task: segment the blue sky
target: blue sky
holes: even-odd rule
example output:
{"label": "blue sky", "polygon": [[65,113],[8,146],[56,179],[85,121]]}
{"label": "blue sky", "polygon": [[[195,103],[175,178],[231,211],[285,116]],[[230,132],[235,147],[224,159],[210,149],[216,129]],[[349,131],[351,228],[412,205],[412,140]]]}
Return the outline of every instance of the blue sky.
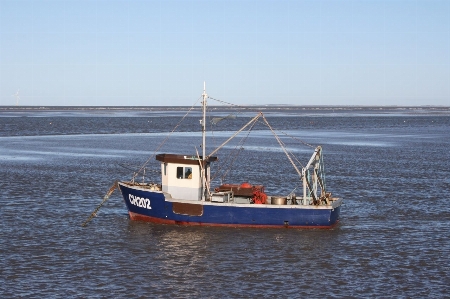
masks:
{"label": "blue sky", "polygon": [[268,1],[260,0],[220,1],[181,0],[176,1],[58,0],[0,0],[0,105],[13,105],[17,102],[13,95],[19,88],[20,105],[117,106],[140,106],[191,105],[201,96],[204,80],[210,97],[237,104],[352,105],[439,105],[450,106],[450,0],[398,0]]}

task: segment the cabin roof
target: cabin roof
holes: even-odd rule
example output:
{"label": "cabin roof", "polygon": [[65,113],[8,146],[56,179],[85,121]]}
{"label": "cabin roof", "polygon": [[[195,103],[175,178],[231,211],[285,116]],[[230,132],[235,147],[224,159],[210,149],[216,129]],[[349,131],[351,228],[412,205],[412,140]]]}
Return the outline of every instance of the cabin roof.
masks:
{"label": "cabin roof", "polygon": [[[164,163],[176,163],[181,164],[198,165],[199,163],[199,157],[195,155],[187,155],[167,154],[158,154],[155,159]],[[205,161],[208,162],[212,162],[217,160],[217,157],[207,157],[209,158]],[[202,158],[202,156],[200,156],[200,161]]]}

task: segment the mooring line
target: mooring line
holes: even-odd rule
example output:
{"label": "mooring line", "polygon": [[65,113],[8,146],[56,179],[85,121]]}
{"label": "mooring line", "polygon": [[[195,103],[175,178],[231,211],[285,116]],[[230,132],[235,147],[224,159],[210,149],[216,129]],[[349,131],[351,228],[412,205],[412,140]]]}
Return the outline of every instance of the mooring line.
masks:
{"label": "mooring line", "polygon": [[108,200],[111,195],[115,190],[118,186],[118,181],[115,181],[114,183],[108,191],[106,195],[104,196],[103,200],[97,208],[92,212],[90,216],[82,225],[82,227],[85,227],[90,220],[96,216],[96,214],[103,204]]}

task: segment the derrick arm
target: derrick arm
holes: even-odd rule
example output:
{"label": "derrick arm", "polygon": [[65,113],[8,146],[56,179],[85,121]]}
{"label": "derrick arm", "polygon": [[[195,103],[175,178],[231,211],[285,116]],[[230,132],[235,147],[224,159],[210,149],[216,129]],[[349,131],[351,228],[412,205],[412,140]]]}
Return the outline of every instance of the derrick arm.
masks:
{"label": "derrick arm", "polygon": [[[303,199],[304,203],[308,203],[311,197],[313,204],[318,205],[320,204],[322,199],[324,199],[328,202],[326,199],[326,193],[325,176],[323,162],[322,154],[322,150],[319,145],[315,150],[307,165],[302,169],[303,185]],[[320,188],[320,198],[318,192]],[[312,175],[309,173],[312,172]]]}
{"label": "derrick arm", "polygon": [[251,124],[255,122],[262,114],[263,113],[259,113],[239,130],[236,132],[223,143],[208,155],[208,157],[212,156],[213,155],[218,151],[231,140],[235,137],[247,127]]}

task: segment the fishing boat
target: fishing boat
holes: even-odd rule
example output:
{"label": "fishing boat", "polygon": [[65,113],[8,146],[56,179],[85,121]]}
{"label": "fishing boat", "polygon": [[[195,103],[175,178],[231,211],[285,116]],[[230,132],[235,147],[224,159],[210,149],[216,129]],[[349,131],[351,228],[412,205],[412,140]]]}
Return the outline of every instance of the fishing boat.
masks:
{"label": "fishing boat", "polygon": [[[208,96],[204,85],[202,97],[202,118],[200,122],[202,135],[201,156],[193,145],[190,152],[185,154],[155,153],[154,158],[158,161],[161,175],[159,182],[137,182],[135,174],[130,181],[118,181],[117,185],[121,192],[131,220],[144,221],[162,224],[244,227],[291,228],[329,228],[338,223],[342,199],[333,197],[326,187],[322,146],[315,147],[311,157],[304,167],[298,166],[297,159],[286,148],[261,111],[240,129],[209,154],[206,153],[206,113]],[[216,155],[221,148],[245,129],[250,127],[258,121],[266,124],[275,137],[298,176],[298,180],[292,182],[293,190],[300,190],[300,194],[292,192],[283,195],[266,193],[264,185],[250,183],[246,181],[237,183],[223,183],[217,186],[211,186],[212,169],[218,159]]]}

